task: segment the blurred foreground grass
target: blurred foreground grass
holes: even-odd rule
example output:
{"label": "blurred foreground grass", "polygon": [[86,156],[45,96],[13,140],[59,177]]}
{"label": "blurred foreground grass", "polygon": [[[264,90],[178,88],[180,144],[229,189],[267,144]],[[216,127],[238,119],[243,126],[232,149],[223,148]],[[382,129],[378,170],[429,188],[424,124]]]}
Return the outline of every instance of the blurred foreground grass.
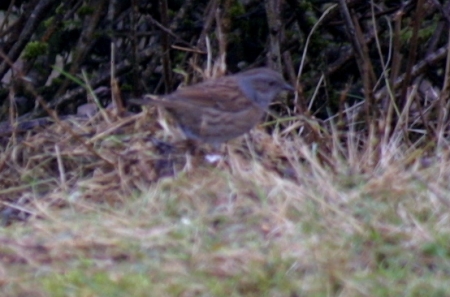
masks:
{"label": "blurred foreground grass", "polygon": [[242,157],[241,148],[230,147],[221,164],[201,163],[186,167],[174,175],[151,182],[140,180],[139,188],[115,201],[102,201],[102,195],[109,198],[117,185],[104,182],[103,193],[97,197],[68,194],[55,190],[65,205],[60,206],[52,199],[33,200],[33,216],[23,223],[17,222],[0,230],[0,275],[2,296],[384,296],[450,296],[450,228],[449,215],[450,195],[448,182],[450,173],[449,159],[446,153],[425,159],[416,151],[407,151],[402,147],[393,148],[368,170],[366,157],[355,154],[346,159],[330,157],[334,170],[319,161],[311,146],[299,141],[278,146],[279,151],[287,157],[290,174],[283,176],[279,171],[270,169],[265,161],[257,157]]}

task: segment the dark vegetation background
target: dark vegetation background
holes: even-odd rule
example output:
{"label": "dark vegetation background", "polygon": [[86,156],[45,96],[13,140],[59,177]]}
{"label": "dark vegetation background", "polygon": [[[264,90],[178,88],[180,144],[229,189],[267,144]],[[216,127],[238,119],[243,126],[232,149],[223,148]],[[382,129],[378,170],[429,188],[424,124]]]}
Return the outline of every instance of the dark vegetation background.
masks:
{"label": "dark vegetation background", "polygon": [[[126,1],[102,0],[80,1],[33,0],[25,1],[1,1],[2,18],[0,25],[0,118],[2,130],[6,133],[10,124],[48,115],[49,110],[56,110],[59,115],[74,114],[79,106],[87,102],[86,86],[72,79],[85,71],[85,83],[92,87],[105,107],[111,100],[111,91],[126,105],[126,99],[147,93],[160,94],[171,92],[182,83],[192,83],[203,79],[197,70],[206,68],[207,53],[212,54],[213,60],[226,53],[227,72],[232,73],[258,66],[267,65],[283,72],[286,78],[297,87],[297,95],[277,107],[281,115],[306,115],[330,123],[331,118],[338,128],[347,131],[350,126],[365,135],[377,135],[379,141],[401,133],[402,139],[415,144],[427,144],[431,141],[441,142],[447,134],[448,82],[446,59],[449,37],[449,1],[372,1],[350,0],[346,1],[252,0],[192,0]],[[114,84],[111,79],[111,62],[115,65]],[[43,108],[44,100],[49,105],[46,112]],[[117,82],[118,90],[110,89]],[[208,50],[206,36],[211,44]]]}

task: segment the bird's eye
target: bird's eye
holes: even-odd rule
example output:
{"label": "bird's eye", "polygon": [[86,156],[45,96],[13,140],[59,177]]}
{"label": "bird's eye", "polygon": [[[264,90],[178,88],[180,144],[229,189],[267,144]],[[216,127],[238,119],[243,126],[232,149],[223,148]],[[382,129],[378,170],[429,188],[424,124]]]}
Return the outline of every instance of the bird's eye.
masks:
{"label": "bird's eye", "polygon": [[275,86],[276,82],[274,81],[269,81],[268,85],[272,87]]}

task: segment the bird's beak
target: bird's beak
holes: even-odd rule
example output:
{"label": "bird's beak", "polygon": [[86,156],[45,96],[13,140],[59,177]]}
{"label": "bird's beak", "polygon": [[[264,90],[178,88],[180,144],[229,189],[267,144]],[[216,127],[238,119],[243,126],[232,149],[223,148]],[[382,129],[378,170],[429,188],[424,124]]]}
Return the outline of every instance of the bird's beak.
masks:
{"label": "bird's beak", "polygon": [[287,83],[286,82],[283,88],[284,90],[294,92],[295,90],[295,88],[289,84]]}

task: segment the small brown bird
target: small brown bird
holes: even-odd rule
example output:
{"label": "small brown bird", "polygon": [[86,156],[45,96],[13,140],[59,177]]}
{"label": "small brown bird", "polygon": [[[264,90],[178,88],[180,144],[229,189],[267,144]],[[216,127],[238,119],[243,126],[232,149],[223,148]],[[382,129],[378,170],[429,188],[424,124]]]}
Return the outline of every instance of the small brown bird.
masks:
{"label": "small brown bird", "polygon": [[147,97],[143,100],[130,100],[131,103],[142,105],[153,104],[163,106],[172,114],[187,138],[198,140],[215,145],[219,144],[239,136],[247,132],[257,124],[267,110],[269,105],[282,90],[294,91],[293,87],[284,81],[283,77],[277,72],[268,68],[257,68],[240,73],[206,81],[190,86],[181,88],[170,94],[163,97],[163,100],[155,100]]}

